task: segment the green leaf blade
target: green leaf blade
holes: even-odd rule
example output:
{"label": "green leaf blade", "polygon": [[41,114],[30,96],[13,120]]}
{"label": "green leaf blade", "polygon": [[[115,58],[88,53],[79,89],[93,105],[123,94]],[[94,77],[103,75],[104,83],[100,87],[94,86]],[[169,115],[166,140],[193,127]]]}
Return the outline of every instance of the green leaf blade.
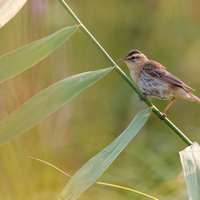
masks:
{"label": "green leaf blade", "polygon": [[26,102],[20,107],[0,123],[0,145],[1,145],[13,139],[28,130],[58,109],[85,89],[100,79],[108,73],[114,68],[112,67],[103,69],[89,72],[78,74],[62,80],[50,86],[44,90],[40,92]]}
{"label": "green leaf blade", "polygon": [[50,54],[55,50],[65,41],[79,28],[76,24],[75,26],[67,27],[63,28],[51,35],[24,46],[18,49],[6,54],[1,56],[0,59],[0,83],[24,71],[31,67],[46,57]]}
{"label": "green leaf blade", "polygon": [[119,136],[109,145],[99,153],[91,159],[80,169],[75,174],[70,180],[63,190],[58,199],[61,200],[73,200],[75,199],[83,193],[87,188],[93,184],[96,180],[107,168],[114,160],[119,154],[126,146],[142,127],[144,125],[151,113],[151,108],[146,108],[148,109],[143,110],[138,113],[137,114],[132,121],[125,131]]}

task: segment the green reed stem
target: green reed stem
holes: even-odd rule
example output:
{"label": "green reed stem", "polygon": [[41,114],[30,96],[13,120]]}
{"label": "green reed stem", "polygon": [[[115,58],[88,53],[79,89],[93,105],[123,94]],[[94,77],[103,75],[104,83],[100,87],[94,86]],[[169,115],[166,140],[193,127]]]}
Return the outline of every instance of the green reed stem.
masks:
{"label": "green reed stem", "polygon": [[[122,77],[135,91],[140,97],[142,99],[144,98],[144,94],[142,92],[134,82],[124,73],[121,69],[112,59],[108,54],[93,36],[82,23],[79,19],[71,9],[65,2],[64,0],[58,0],[67,11],[70,15],[75,21],[78,25],[79,27],[84,33],[93,43],[99,50],[109,62]],[[173,124],[166,116],[163,121],[182,139],[187,145],[191,145],[193,143]],[[148,99],[147,99],[143,101],[150,107],[152,107],[152,111],[160,118],[162,119],[163,118],[163,114],[153,105],[152,105]]]}

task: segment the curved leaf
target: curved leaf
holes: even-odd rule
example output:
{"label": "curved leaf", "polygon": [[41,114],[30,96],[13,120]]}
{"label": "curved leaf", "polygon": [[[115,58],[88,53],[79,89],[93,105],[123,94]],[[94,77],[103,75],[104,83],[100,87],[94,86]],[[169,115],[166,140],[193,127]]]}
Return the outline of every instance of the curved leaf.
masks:
{"label": "curved leaf", "polygon": [[101,175],[114,160],[125,147],[137,133],[142,127],[147,120],[151,113],[151,108],[147,108],[147,109],[141,111],[137,113],[137,114],[134,118],[131,123],[123,133],[119,136],[108,146],[95,156],[91,159],[77,172],[76,173],[70,180],[60,195],[59,200],[73,200],[75,199],[83,193],[89,186],[95,182],[97,178]]}
{"label": "curved leaf", "polygon": [[180,157],[183,170],[186,181],[189,197],[190,200],[199,200],[200,198],[200,157],[200,145],[196,142],[195,142],[190,146],[189,146],[182,151],[179,152]]}
{"label": "curved leaf", "polygon": [[10,19],[12,19],[23,6],[26,2],[26,0],[1,0],[0,3],[0,28],[6,24]]}
{"label": "curved leaf", "polygon": [[36,41],[11,52],[0,57],[0,82],[2,82],[22,72],[31,67],[46,57],[54,51],[77,30],[78,26],[76,24],[75,26],[67,27],[63,28],[51,35]]}
{"label": "curved leaf", "polygon": [[113,69],[113,67],[104,69],[78,74],[62,80],[50,86],[44,90],[40,92],[26,102],[14,112],[1,122],[0,123],[0,145],[1,145],[9,141],[23,133],[38,123],[51,114],[82,91],[95,82],[101,78]]}

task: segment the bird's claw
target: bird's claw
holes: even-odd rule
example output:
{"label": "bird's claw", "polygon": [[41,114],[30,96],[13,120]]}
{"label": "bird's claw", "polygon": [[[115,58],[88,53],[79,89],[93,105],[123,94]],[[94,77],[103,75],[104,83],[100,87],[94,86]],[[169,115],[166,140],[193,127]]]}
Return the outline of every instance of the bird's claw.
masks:
{"label": "bird's claw", "polygon": [[163,116],[161,117],[157,117],[162,121],[160,122],[164,122],[164,119],[168,116],[163,112],[162,111]]}
{"label": "bird's claw", "polygon": [[139,95],[139,101],[141,102],[147,99],[147,94],[145,93],[143,93],[144,97],[142,99]]}
{"label": "bird's claw", "polygon": [[[162,117],[157,117],[162,121],[160,122],[164,122],[166,117],[167,117],[167,113],[166,115],[165,113],[167,109],[165,109],[162,113]],[[139,95],[139,100],[140,102],[146,100],[147,99],[147,95],[151,95],[151,93],[145,93],[147,92],[143,93],[144,97],[142,99]],[[173,101],[172,100],[172,102],[173,102]],[[167,108],[168,108],[168,107],[167,106]]]}

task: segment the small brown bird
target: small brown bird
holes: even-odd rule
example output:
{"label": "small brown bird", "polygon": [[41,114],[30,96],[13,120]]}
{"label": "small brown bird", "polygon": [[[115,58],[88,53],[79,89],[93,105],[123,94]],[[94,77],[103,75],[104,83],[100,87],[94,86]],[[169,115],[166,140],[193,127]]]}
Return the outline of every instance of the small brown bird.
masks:
{"label": "small brown bird", "polygon": [[190,91],[188,89],[194,90],[179,79],[178,78],[167,71],[166,71],[164,66],[163,66],[159,63],[155,61],[149,60],[144,54],[137,50],[131,50],[124,58],[118,59],[125,62],[129,69],[130,70],[130,74],[133,80],[139,87],[144,93],[145,97],[150,94],[153,97],[165,100],[167,99],[171,99],[171,100],[167,107],[164,109],[163,113],[165,116],[165,113],[170,106],[172,104],[176,97],[185,99],[200,104],[200,99],[196,96]]}

